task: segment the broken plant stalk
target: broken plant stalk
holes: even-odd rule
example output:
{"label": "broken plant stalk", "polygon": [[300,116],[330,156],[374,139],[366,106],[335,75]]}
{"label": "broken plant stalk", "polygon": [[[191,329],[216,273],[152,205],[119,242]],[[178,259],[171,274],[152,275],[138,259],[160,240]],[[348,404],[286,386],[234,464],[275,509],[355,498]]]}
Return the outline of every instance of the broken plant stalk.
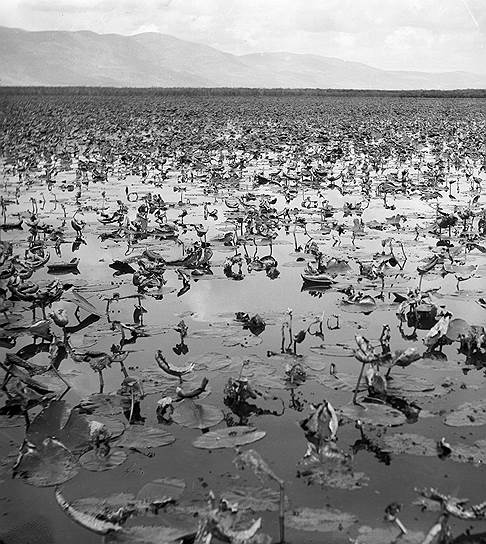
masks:
{"label": "broken plant stalk", "polygon": [[361,367],[356,386],[355,387],[352,400],[353,404],[360,404],[356,401],[359,390],[359,388],[362,378],[366,364],[363,361]]}

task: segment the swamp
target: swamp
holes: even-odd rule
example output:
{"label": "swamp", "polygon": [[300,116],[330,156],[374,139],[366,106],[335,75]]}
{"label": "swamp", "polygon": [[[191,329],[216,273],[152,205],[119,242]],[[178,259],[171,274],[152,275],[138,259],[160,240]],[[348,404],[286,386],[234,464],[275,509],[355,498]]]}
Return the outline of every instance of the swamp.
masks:
{"label": "swamp", "polygon": [[458,97],[264,95],[105,92],[0,93],[0,197],[0,543],[99,543],[370,544],[476,544],[486,542],[486,282],[486,99]]}

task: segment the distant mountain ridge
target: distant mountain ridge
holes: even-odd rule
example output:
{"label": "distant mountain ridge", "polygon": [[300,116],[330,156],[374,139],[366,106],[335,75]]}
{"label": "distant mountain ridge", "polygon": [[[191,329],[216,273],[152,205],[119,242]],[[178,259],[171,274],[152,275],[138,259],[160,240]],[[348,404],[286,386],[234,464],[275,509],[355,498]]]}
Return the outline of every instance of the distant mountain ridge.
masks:
{"label": "distant mountain ridge", "polygon": [[129,36],[114,34],[99,34],[89,31],[29,31],[4,27],[0,27],[0,86],[101,86],[124,87],[229,87],[366,89],[401,90],[418,89],[471,89],[486,88],[486,75],[458,72],[429,73],[423,72],[381,70],[364,64],[316,55],[287,53],[264,53],[241,55],[229,54],[208,46],[157,33],[145,33]]}

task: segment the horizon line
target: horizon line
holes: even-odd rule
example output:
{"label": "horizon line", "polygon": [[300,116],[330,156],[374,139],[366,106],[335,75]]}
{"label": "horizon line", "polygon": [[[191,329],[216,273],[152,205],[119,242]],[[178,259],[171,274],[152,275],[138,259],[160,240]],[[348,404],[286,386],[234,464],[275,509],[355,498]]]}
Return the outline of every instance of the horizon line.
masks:
{"label": "horizon line", "polygon": [[160,92],[165,93],[170,92],[181,93],[190,91],[199,94],[214,92],[222,94],[239,91],[262,95],[274,93],[287,94],[320,94],[369,94],[373,93],[386,94],[407,94],[414,95],[421,93],[432,95],[439,93],[453,96],[468,93],[482,95],[469,98],[486,98],[486,88],[467,88],[445,89],[422,88],[410,89],[351,88],[293,87],[230,87],[224,86],[214,87],[179,87],[143,86],[134,87],[126,86],[103,86],[81,85],[4,85],[0,83],[0,95],[7,91],[14,91],[18,90],[25,91],[68,91],[72,90],[124,92],[128,91],[143,92]]}

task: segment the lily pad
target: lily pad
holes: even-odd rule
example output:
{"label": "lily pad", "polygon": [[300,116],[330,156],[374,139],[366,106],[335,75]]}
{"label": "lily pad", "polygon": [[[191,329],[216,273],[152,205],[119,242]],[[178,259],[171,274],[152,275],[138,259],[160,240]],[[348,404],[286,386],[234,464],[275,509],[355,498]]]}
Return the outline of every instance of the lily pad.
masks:
{"label": "lily pad", "polygon": [[394,373],[391,380],[388,380],[387,385],[387,390],[389,394],[394,394],[398,396],[403,392],[414,393],[431,393],[435,390],[436,386],[430,379],[420,376],[413,376],[405,374]]}
{"label": "lily pad", "polygon": [[405,454],[424,456],[437,456],[438,453],[436,441],[427,437],[411,433],[396,433],[398,434],[388,435],[384,438],[385,450],[397,454]]}
{"label": "lily pad", "polygon": [[396,527],[382,528],[373,528],[366,526],[364,526],[359,529],[358,535],[353,542],[355,544],[420,544],[424,541],[425,535],[421,532],[407,532],[407,534],[402,534],[400,530]]}
{"label": "lily pad", "polygon": [[18,477],[24,480],[27,484],[38,487],[47,487],[59,485],[75,477],[78,473],[80,469],[79,465],[75,457],[63,444],[56,440],[51,438],[46,438],[43,442],[33,447],[29,446],[29,443],[24,444],[20,459],[14,468],[14,474]]}
{"label": "lily pad", "polygon": [[106,544],[168,544],[177,542],[184,538],[195,534],[197,527],[184,529],[167,526],[137,526],[124,529],[108,534],[105,538]]}
{"label": "lily pad", "polygon": [[65,401],[53,400],[47,407],[42,410],[32,422],[28,429],[27,436],[28,440],[36,444],[42,442],[45,438],[50,437],[56,438],[68,449],[74,453],[80,454],[87,450],[89,446],[89,423],[87,419],[84,415],[80,414],[77,408],[72,409]]}
{"label": "lily pad", "polygon": [[0,415],[0,428],[10,428],[21,427],[25,425],[25,418],[20,415],[6,416],[8,415]]}
{"label": "lily pad", "polygon": [[183,426],[195,429],[205,429],[215,426],[223,420],[223,412],[218,408],[211,405],[196,403],[190,399],[187,399],[175,405],[175,409],[172,417],[175,422]]}
{"label": "lily pad", "polygon": [[377,306],[376,303],[372,297],[364,297],[363,301],[357,302],[350,302],[343,300],[341,304],[341,307],[344,312],[351,313],[361,313],[366,315],[369,314],[375,310]]}
{"label": "lily pad", "polygon": [[239,346],[244,348],[257,346],[261,344],[263,340],[262,337],[251,334],[233,334],[233,335],[223,338],[222,343],[224,346],[231,347]]}
{"label": "lily pad", "polygon": [[232,358],[227,355],[219,353],[213,352],[212,353],[208,353],[197,359],[197,365],[198,369],[205,369],[213,371],[221,370],[226,369],[234,364]]}
{"label": "lily pad", "polygon": [[133,425],[128,428],[117,443],[117,446],[127,448],[135,449],[160,447],[172,444],[176,440],[173,435],[161,428],[148,427],[141,425]]}
{"label": "lily pad", "polygon": [[444,421],[446,425],[454,427],[471,426],[480,426],[486,424],[486,401],[485,399],[469,403],[464,403],[447,415]]}
{"label": "lily pad", "polygon": [[359,420],[364,423],[376,426],[384,426],[388,427],[399,426],[406,422],[406,418],[403,413],[389,406],[382,404],[365,404],[363,405],[348,405],[337,410],[338,415],[342,416],[354,421]]}
{"label": "lily pad", "polygon": [[85,418],[90,422],[96,422],[101,424],[105,427],[108,432],[111,440],[117,438],[123,434],[126,428],[125,424],[120,418],[107,416],[89,415]]}
{"label": "lily pad", "polygon": [[357,522],[357,518],[353,515],[330,507],[318,509],[304,507],[293,511],[286,513],[285,522],[286,526],[300,531],[319,532],[332,532],[343,531],[347,529]]}
{"label": "lily pad", "polygon": [[79,510],[63,496],[59,488],[57,488],[55,492],[55,497],[58,504],[65,513],[74,521],[86,529],[90,530],[98,534],[105,535],[122,529],[120,524],[105,519],[101,519],[99,506],[100,500],[96,499],[98,509],[94,512],[85,511]]}
{"label": "lily pad", "polygon": [[[356,384],[356,376],[354,375],[342,372],[337,372],[333,374],[328,372],[316,375],[315,379],[322,385],[331,389],[339,391],[346,391],[350,392],[355,390]],[[367,390],[363,380],[363,382],[360,387],[360,390]]]}
{"label": "lily pad", "polygon": [[127,454],[121,449],[113,448],[105,455],[99,455],[92,449],[80,457],[79,461],[82,467],[89,471],[98,472],[114,469],[125,462],[127,458]]}
{"label": "lily pad", "polygon": [[156,497],[152,499],[138,499],[131,493],[121,493],[101,498],[95,497],[76,499],[69,503],[61,496],[57,495],[59,502],[69,509],[68,513],[75,514],[74,520],[77,521],[83,520],[82,525],[95,532],[102,530],[113,531],[120,530],[129,518],[136,516],[155,516],[159,513],[158,510],[173,500],[169,497]]}
{"label": "lily pad", "polygon": [[352,465],[352,458],[343,452],[333,443],[327,443],[318,453],[315,447],[308,445],[308,451],[302,460],[300,460],[297,466],[297,474],[309,484],[320,485],[338,489],[354,490],[368,485],[369,478],[365,473],[361,472],[355,471]]}
{"label": "lily pad", "polygon": [[278,511],[279,507],[280,495],[279,491],[268,488],[260,487],[238,487],[222,493],[220,496],[230,503],[237,503],[239,510],[266,511]]}
{"label": "lily pad", "polygon": [[101,394],[93,394],[80,402],[81,413],[92,414],[103,416],[115,416],[123,414],[122,404],[124,400],[122,396],[105,394],[99,393]]}
{"label": "lily pad", "polygon": [[235,426],[206,433],[199,437],[193,442],[193,446],[204,449],[213,449],[230,448],[253,443],[265,437],[266,432],[247,426]]}
{"label": "lily pad", "polygon": [[178,499],[184,492],[186,485],[184,480],[170,477],[166,477],[155,480],[144,485],[137,494],[137,499],[142,500],[151,500],[163,497],[170,497],[173,499]]}
{"label": "lily pad", "polygon": [[129,493],[120,493],[111,496],[99,498],[97,497],[91,497],[72,500],[70,504],[72,508],[79,512],[98,517],[100,519],[114,523],[118,523],[122,520],[116,518],[120,509],[134,504],[136,500],[133,494]]}
{"label": "lily pad", "polygon": [[486,463],[486,440],[475,441],[474,445],[456,444],[451,446],[452,451],[449,458],[453,461],[457,462],[468,463],[479,466]]}

